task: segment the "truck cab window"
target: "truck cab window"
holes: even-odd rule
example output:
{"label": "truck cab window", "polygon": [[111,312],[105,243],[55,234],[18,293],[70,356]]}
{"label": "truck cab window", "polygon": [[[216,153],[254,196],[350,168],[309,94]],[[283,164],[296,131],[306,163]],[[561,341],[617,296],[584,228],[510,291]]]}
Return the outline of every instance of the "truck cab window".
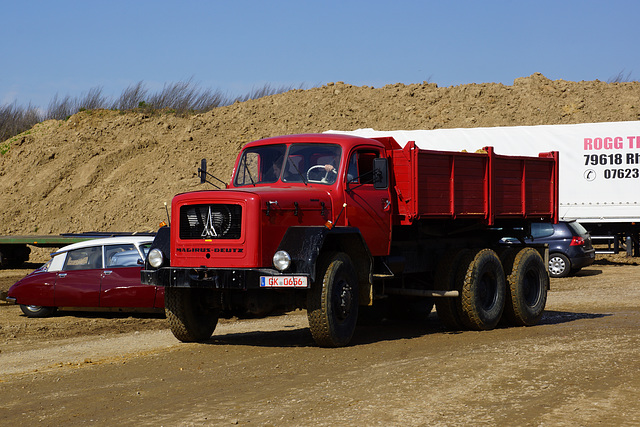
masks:
{"label": "truck cab window", "polygon": [[329,185],[334,183],[336,180],[341,157],[341,150],[340,146],[332,144],[294,144],[290,146],[283,176],[283,182],[302,182],[317,183]]}
{"label": "truck cab window", "polygon": [[379,151],[367,149],[368,150],[358,150],[351,154],[347,175],[347,181],[350,183],[365,184],[373,184],[373,159],[380,157]]}
{"label": "truck cab window", "polygon": [[235,180],[235,185],[241,186],[244,185],[253,185],[261,183],[274,183],[279,179],[283,164],[286,147],[283,143],[276,145],[269,145],[257,147],[245,150],[237,168]]}

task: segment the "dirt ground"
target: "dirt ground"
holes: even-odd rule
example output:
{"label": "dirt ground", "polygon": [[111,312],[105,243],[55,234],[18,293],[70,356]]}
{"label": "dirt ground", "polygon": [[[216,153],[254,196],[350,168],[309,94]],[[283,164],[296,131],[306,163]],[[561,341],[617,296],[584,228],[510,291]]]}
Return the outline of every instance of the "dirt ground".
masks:
{"label": "dirt ground", "polygon": [[[329,350],[314,346],[303,310],[265,319],[222,320],[210,341],[203,344],[180,344],[167,329],[166,320],[157,315],[62,312],[50,319],[27,319],[16,306],[0,304],[0,424],[72,425],[81,423],[139,425],[517,425],[529,426],[640,425],[640,267],[631,259],[599,256],[597,263],[570,278],[552,279],[547,308],[539,326],[501,329],[483,332],[446,332],[438,321],[435,311],[425,323],[385,321],[380,325],[358,327],[352,346]],[[27,270],[3,270],[0,283],[7,283],[23,275]]]}

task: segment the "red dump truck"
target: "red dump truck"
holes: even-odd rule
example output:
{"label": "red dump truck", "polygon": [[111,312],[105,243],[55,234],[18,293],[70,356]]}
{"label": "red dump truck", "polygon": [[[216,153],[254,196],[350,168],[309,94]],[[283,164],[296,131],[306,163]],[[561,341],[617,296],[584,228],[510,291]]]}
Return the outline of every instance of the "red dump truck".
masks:
{"label": "red dump truck", "polygon": [[[542,153],[537,157],[498,155],[489,146],[477,153],[422,150],[410,142],[402,149],[392,137],[368,138],[330,134],[305,134],[268,138],[246,144],[237,158],[231,183],[221,189],[183,193],[173,197],[170,226],[160,228],[140,276],[144,284],[164,286],[166,311],[173,334],[182,342],[209,340],[221,315],[240,312],[265,313],[275,309],[306,309],[312,337],[319,346],[332,347],[348,345],[354,333],[359,314],[412,315],[429,314],[435,304],[438,317],[450,329],[492,330],[500,320],[510,325],[535,325],[544,311],[549,284],[545,247],[521,243],[529,233],[531,221],[558,221],[558,153]],[[204,160],[199,172],[203,182],[208,175]]]}

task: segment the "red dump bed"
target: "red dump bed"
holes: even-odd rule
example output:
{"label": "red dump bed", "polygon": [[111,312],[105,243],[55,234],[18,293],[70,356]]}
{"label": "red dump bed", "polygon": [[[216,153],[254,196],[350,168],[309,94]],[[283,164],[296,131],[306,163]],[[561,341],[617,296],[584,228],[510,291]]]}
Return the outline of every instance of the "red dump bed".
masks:
{"label": "red dump bed", "polygon": [[558,152],[542,153],[537,157],[496,155],[491,147],[486,147],[483,153],[454,152],[421,150],[411,140],[404,148],[390,149],[392,174],[395,179],[395,190],[398,196],[398,212],[401,223],[410,223],[421,218],[476,218],[488,225],[493,225],[497,219],[535,218],[558,222]]}

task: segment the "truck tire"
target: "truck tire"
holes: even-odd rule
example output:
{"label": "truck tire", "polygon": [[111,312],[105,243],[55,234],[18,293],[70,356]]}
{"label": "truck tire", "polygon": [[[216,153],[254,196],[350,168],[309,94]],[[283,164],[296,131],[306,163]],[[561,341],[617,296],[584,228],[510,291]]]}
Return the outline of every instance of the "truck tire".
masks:
{"label": "truck tire", "polygon": [[499,321],[503,312],[506,294],[506,281],[501,262],[497,254],[492,249],[482,249],[475,254],[469,263],[462,263],[461,268],[466,272],[461,292],[462,322],[469,328],[473,330],[486,330],[493,329]]}
{"label": "truck tire", "polygon": [[542,258],[534,248],[524,248],[516,254],[510,274],[507,277],[507,291],[504,314],[505,321],[512,325],[521,326],[531,326],[538,323],[543,313],[546,303],[549,284],[549,277]]}
{"label": "truck tire", "polygon": [[201,342],[210,338],[217,325],[219,314],[219,309],[208,306],[207,292],[215,292],[209,289],[189,288],[175,288],[169,287],[165,289],[165,312],[173,335],[179,340],[183,342]]}
{"label": "truck tire", "polygon": [[350,258],[344,253],[330,253],[320,257],[318,265],[317,278],[307,295],[307,313],[310,330],[315,342],[322,347],[338,347],[347,345],[350,341],[355,330],[358,314],[358,285],[356,273]]}
{"label": "truck tire", "polygon": [[[442,257],[443,261],[438,266],[436,270],[435,281],[435,285],[437,290],[449,291],[456,290],[461,293],[465,270],[458,268],[462,260],[469,257],[472,252],[468,249],[462,249],[448,252]],[[460,297],[457,298],[436,298],[435,304],[437,314],[440,320],[447,329],[454,330],[459,330],[466,329],[462,321],[461,312]]]}
{"label": "truck tire", "polygon": [[51,316],[57,311],[57,307],[40,306],[30,305],[20,305],[20,308],[24,314],[28,317],[33,318],[42,318]]}

